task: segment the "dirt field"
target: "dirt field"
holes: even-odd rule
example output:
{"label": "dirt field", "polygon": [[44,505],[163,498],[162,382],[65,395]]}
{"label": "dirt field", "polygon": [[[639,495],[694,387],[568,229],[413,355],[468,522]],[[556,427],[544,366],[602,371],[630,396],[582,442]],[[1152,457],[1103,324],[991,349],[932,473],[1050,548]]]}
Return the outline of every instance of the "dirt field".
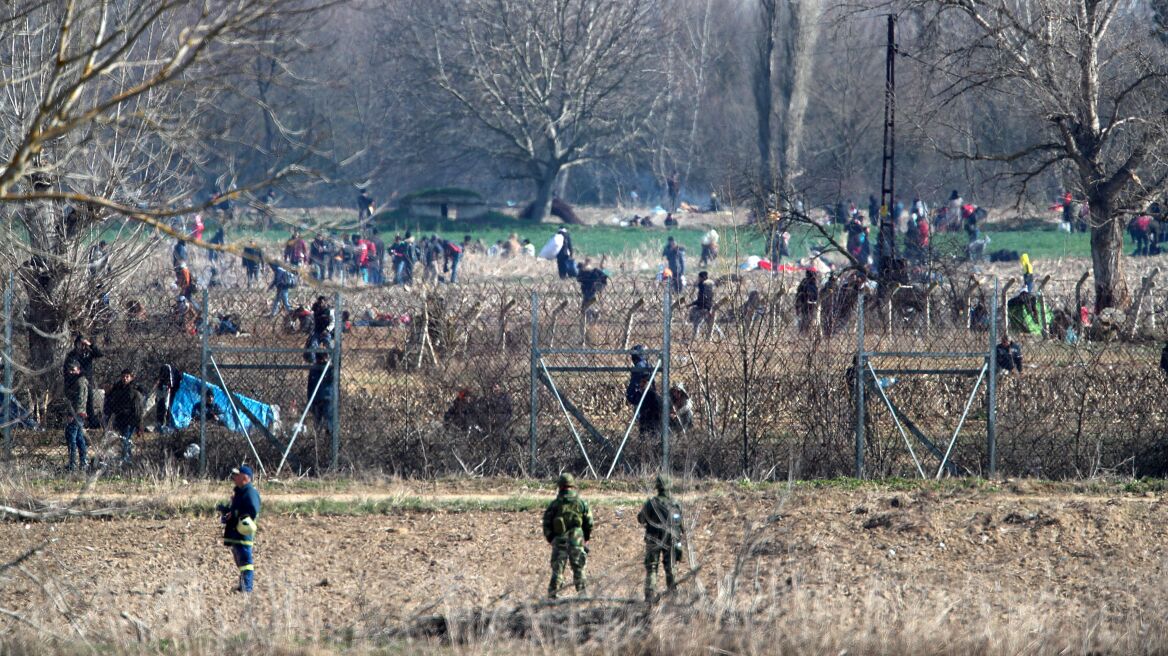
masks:
{"label": "dirt field", "polygon": [[[875,487],[748,491],[728,485],[686,495],[693,557],[702,570],[686,587],[687,599],[710,598],[737,608],[767,602],[769,621],[794,650],[911,646],[940,639],[940,653],[962,653],[979,644],[986,653],[1102,649],[1126,652],[1133,645],[1163,644],[1166,507],[1161,494],[1124,492],[1116,486],[1100,494],[1007,485],[999,489],[955,486],[902,490]],[[0,607],[26,620],[0,619],[0,636],[42,631],[103,641],[223,639],[251,629],[271,639],[373,641],[417,613],[456,612],[474,607],[499,608],[537,602],[546,587],[548,550],[539,532],[540,506],[551,490],[514,490],[518,495],[426,489],[414,497],[433,507],[375,514],[308,516],[300,509],[306,495],[288,496],[267,490],[257,551],[257,593],[248,600],[229,593],[235,573],[213,517],[188,510],[165,518],[74,519],[44,525],[12,521],[1,524],[0,563],[9,561],[47,537],[51,545],[15,570],[0,574]],[[591,597],[637,599],[641,590],[641,532],[634,519],[641,494],[588,491],[597,521],[589,564]],[[471,510],[509,499],[523,510]],[[376,501],[377,490],[363,490],[340,499]],[[744,650],[768,654],[765,643]],[[657,642],[681,638],[666,632]]]}

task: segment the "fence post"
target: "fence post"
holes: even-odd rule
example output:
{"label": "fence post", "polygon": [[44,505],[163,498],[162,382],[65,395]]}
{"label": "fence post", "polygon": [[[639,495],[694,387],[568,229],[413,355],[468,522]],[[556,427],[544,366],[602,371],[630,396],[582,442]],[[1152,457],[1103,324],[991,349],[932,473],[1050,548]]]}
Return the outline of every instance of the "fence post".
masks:
{"label": "fence post", "polygon": [[202,293],[203,320],[201,329],[200,370],[200,391],[199,404],[200,408],[199,427],[199,472],[201,476],[206,476],[207,466],[206,424],[207,403],[205,402],[207,393],[207,382],[209,354],[209,329],[211,316],[209,302],[209,290],[205,288]]}
{"label": "fence post", "polygon": [[857,351],[852,365],[854,373],[854,385],[853,396],[856,402],[855,421],[855,478],[864,479],[865,419],[866,404],[865,395],[866,366],[865,345],[865,330],[864,295],[861,291],[857,298]]}
{"label": "fence post", "polygon": [[538,400],[538,358],[539,314],[538,309],[539,299],[538,292],[533,291],[531,295],[531,327],[530,364],[530,405],[529,428],[529,476],[535,477],[538,428],[537,429]]}
{"label": "fence post", "polygon": [[330,430],[330,470],[335,470],[339,463],[339,436],[340,424],[339,409],[341,401],[340,394],[340,381],[342,369],[342,342],[344,329],[343,312],[343,298],[342,293],[338,291],[334,297],[334,333],[332,361],[333,374],[331,391],[333,400],[329,418]]}
{"label": "fence post", "polygon": [[662,457],[661,472],[667,474],[671,472],[670,436],[669,416],[670,412],[670,365],[672,310],[672,296],[667,285],[664,295],[663,321],[662,364],[662,409],[661,419]]}
{"label": "fence post", "polygon": [[996,348],[997,344],[998,298],[999,279],[995,276],[995,285],[991,311],[991,319],[989,329],[989,342],[987,354],[988,361],[987,414],[987,436],[988,468],[989,478],[994,478],[996,474],[996,462],[997,458],[996,445],[996,422],[997,368]]}
{"label": "fence post", "polygon": [[13,447],[11,408],[14,400],[13,379],[14,373],[12,337],[12,304],[14,289],[14,275],[10,272],[4,294],[4,374],[3,378],[4,392],[3,424],[4,450],[5,460],[11,460]]}

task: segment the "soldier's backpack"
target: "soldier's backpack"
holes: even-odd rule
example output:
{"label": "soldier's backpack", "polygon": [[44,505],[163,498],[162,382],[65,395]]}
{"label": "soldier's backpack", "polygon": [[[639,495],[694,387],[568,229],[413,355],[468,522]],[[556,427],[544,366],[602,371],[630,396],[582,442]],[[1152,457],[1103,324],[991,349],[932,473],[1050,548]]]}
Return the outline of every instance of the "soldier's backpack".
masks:
{"label": "soldier's backpack", "polygon": [[562,536],[567,534],[576,529],[582,528],[583,524],[583,509],[582,502],[578,499],[566,501],[559,505],[558,512],[552,523],[552,531],[555,536]]}
{"label": "soldier's backpack", "polygon": [[673,546],[677,548],[683,540],[683,534],[682,517],[680,505],[672,498],[664,499],[660,497],[654,497],[652,501],[653,509],[656,517],[650,518],[652,527],[659,533],[658,537],[662,542]]}

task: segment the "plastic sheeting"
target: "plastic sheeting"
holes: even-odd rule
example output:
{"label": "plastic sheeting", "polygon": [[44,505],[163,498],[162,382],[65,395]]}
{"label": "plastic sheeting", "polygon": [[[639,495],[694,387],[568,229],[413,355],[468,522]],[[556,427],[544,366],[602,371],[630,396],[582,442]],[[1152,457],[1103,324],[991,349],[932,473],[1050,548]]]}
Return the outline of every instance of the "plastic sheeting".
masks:
{"label": "plastic sheeting", "polygon": [[[185,428],[197,419],[192,414],[201,397],[202,380],[184,372],[170,410],[173,427],[180,429]],[[226,393],[223,389],[208,382],[207,389],[213,396],[214,404],[217,410],[219,420],[232,431],[244,433],[253,429],[253,422],[241,411],[236,415]],[[245,407],[267,427],[271,426],[275,418],[275,412],[272,406],[239,394],[233,394],[234,402]]]}

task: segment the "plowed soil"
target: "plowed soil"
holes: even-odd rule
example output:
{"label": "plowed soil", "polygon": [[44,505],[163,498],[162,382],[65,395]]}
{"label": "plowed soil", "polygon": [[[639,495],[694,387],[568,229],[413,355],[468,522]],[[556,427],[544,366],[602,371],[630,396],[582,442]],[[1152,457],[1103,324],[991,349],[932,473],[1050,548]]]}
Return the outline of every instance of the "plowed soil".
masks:
{"label": "plowed soil", "polygon": [[[270,512],[261,518],[257,552],[257,593],[247,598],[231,593],[236,573],[214,517],[182,516],[163,519],[73,519],[50,523],[0,522],[0,562],[7,562],[48,537],[50,544],[16,569],[0,574],[0,606],[44,627],[134,637],[190,636],[206,630],[227,636],[242,621],[261,622],[309,636],[334,634],[345,627],[373,633],[418,613],[537,600],[546,590],[549,552],[540,532],[540,511],[519,512],[415,511],[369,516],[303,516]],[[1116,493],[1108,496],[967,490],[893,492],[875,489],[744,492],[729,488],[686,495],[692,558],[702,569],[688,585],[727,586],[736,567],[739,581],[761,590],[799,590],[824,601],[824,612],[862,615],[883,597],[950,627],[1039,608],[1044,620],[1079,626],[1090,621],[1118,631],[1140,616],[1162,615],[1167,513],[1161,495]],[[636,599],[642,592],[642,533],[635,520],[637,496],[606,493],[598,496],[589,566],[591,596]],[[10,630],[15,621],[0,619],[0,630]],[[268,504],[280,497],[275,492],[264,496]]]}

